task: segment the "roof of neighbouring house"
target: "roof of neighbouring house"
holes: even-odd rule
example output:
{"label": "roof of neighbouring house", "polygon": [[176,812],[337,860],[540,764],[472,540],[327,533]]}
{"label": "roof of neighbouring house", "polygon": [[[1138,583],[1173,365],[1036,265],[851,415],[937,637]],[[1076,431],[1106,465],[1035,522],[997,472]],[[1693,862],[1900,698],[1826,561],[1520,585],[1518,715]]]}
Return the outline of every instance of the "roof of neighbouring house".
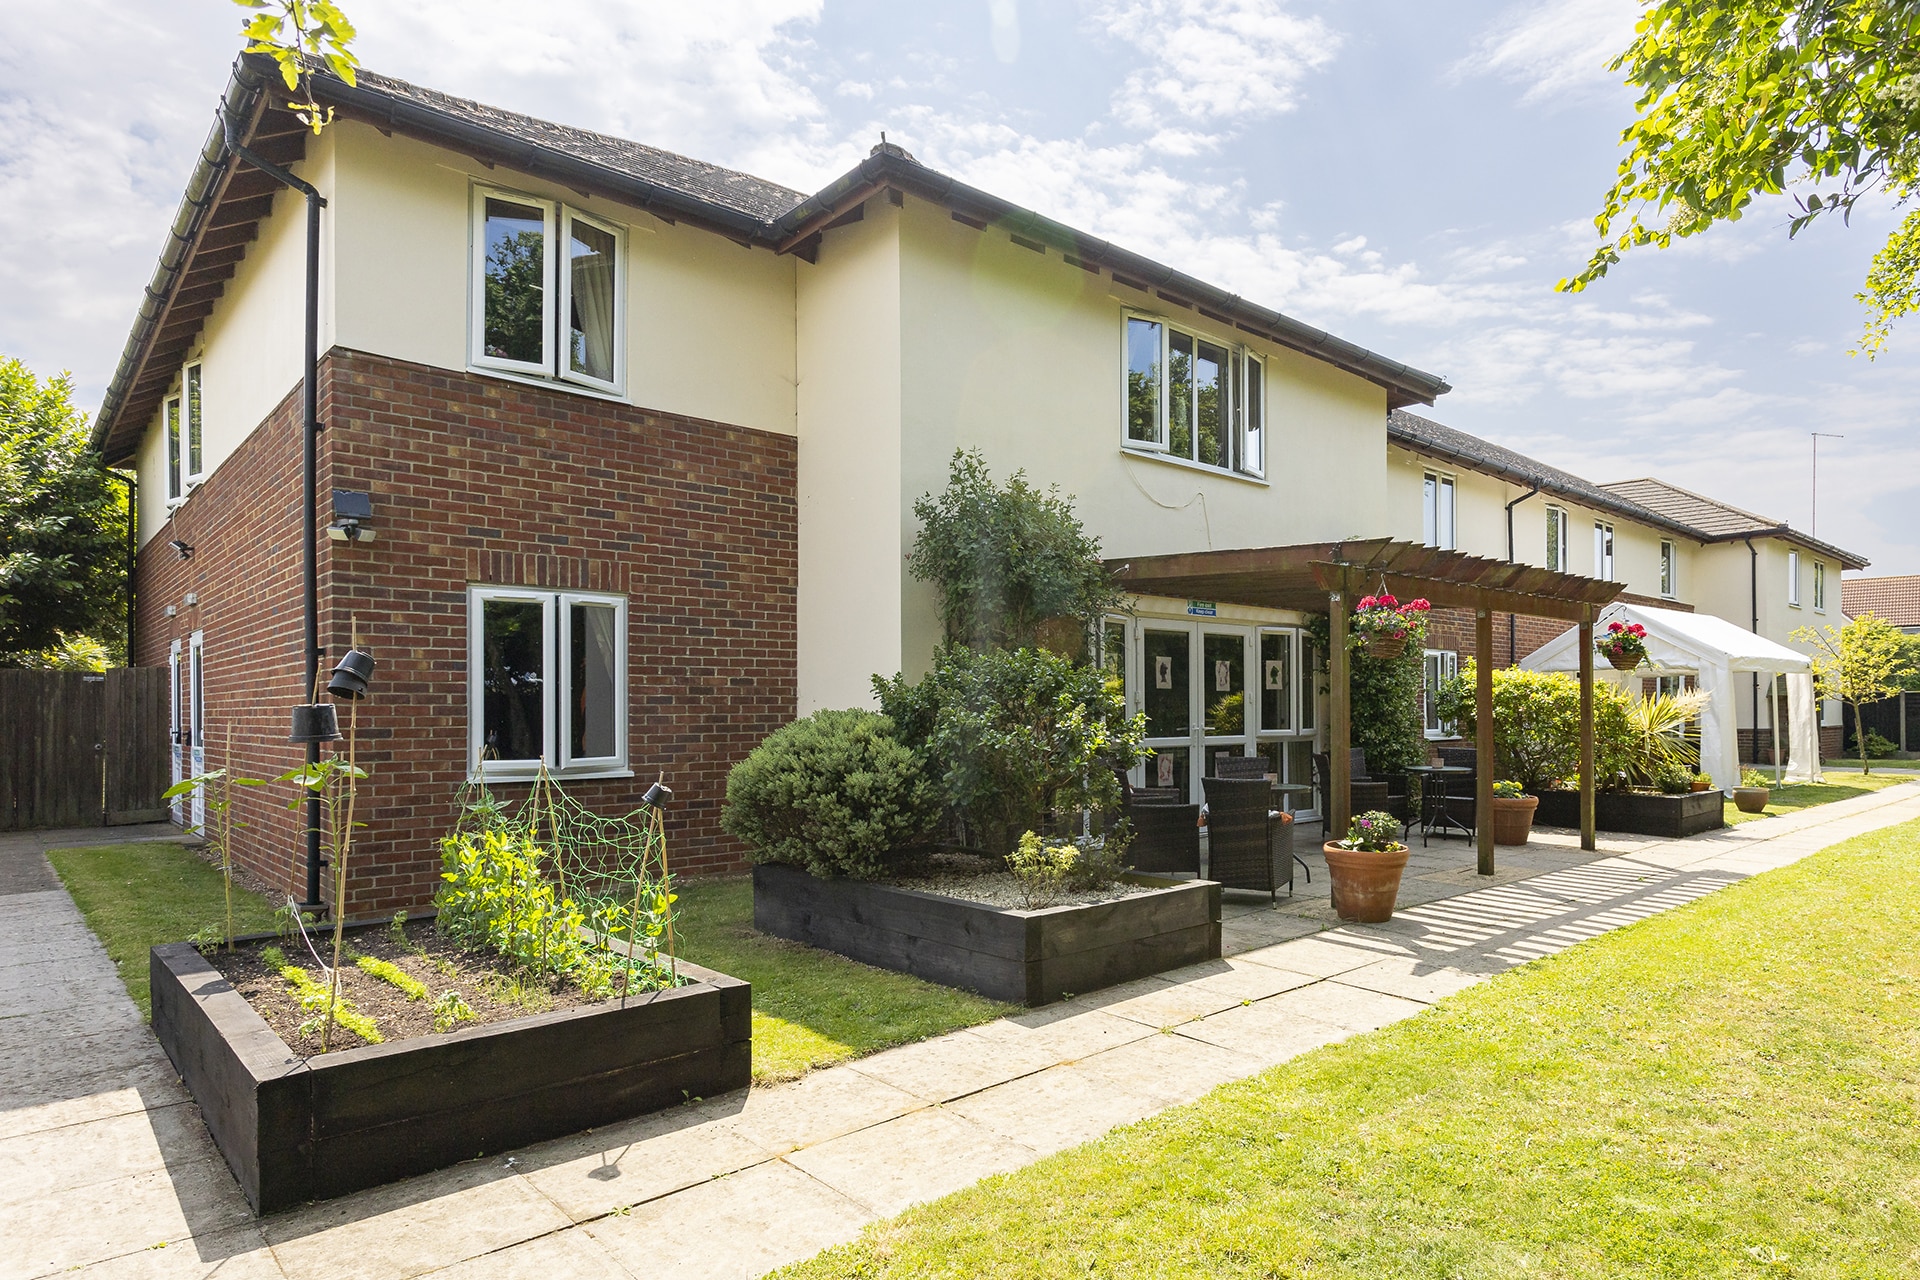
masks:
{"label": "roof of neighbouring house", "polygon": [[1791,529],[1787,522],[1770,519],[1651,477],[1603,484],[1602,488],[1699,530],[1709,540],[1729,540],[1762,535],[1783,537],[1841,561],[1844,569],[1865,568],[1869,561],[1836,546]]}
{"label": "roof of neighbouring house", "polygon": [[1920,575],[1901,575],[1872,578],[1857,578],[1842,580],[1842,610],[1851,618],[1868,613],[1900,627],[1920,627]]}
{"label": "roof of neighbouring house", "polygon": [[[812,195],[653,147],[504,110],[363,71],[352,86],[324,72],[313,76],[314,96],[341,116],[639,208],[670,221],[685,221],[747,245],[815,261],[826,230],[861,217],[865,201],[882,192],[909,193],[948,208],[955,220],[982,230],[991,224],[1059,254],[1072,265],[1345,370],[1385,389],[1389,408],[1431,401],[1451,388],[1442,377],[1408,366],[930,169],[899,146],[883,143],[852,169]],[[235,160],[216,121],[187,186],[161,257],[94,425],[94,443],[112,463],[127,457],[271,206],[276,187],[264,174]],[[221,107],[248,146],[275,165],[291,165],[303,157],[308,133],[263,90],[278,77],[268,61],[253,54],[237,59]]]}

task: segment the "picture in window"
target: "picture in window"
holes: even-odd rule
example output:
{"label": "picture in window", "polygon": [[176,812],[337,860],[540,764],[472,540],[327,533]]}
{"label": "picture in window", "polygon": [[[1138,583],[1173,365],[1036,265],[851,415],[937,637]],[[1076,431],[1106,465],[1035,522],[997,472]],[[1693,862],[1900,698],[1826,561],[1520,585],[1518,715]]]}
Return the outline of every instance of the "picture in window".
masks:
{"label": "picture in window", "polygon": [[1260,728],[1264,731],[1291,731],[1293,718],[1292,698],[1293,634],[1284,632],[1264,632],[1260,638],[1263,676]]}
{"label": "picture in window", "polygon": [[546,212],[541,207],[490,196],[485,199],[484,333],[483,352],[490,358],[540,365],[545,365]]}
{"label": "picture in window", "polygon": [[482,604],[483,704],[482,742],[484,759],[524,761],[541,759],[545,756],[544,725],[545,607],[539,600],[487,599]]}

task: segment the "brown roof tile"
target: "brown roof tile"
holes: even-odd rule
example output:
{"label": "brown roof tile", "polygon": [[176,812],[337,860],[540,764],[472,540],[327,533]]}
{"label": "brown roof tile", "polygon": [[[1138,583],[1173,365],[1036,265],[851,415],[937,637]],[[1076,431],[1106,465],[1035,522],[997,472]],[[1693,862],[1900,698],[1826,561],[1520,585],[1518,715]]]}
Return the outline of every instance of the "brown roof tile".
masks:
{"label": "brown roof tile", "polygon": [[1856,617],[1869,612],[1899,627],[1920,627],[1920,574],[1870,578],[1855,578],[1842,580],[1842,607],[1846,615]]}

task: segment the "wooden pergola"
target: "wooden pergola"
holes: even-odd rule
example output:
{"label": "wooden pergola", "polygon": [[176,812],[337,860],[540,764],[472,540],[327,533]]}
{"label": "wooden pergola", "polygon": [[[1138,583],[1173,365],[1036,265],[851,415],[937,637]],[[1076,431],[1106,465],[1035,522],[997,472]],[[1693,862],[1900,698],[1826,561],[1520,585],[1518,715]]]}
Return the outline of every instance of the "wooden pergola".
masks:
{"label": "wooden pergola", "polygon": [[1351,700],[1348,625],[1354,600],[1383,589],[1403,599],[1424,597],[1437,607],[1471,609],[1476,617],[1476,827],[1479,874],[1492,875],[1495,867],[1491,812],[1495,777],[1492,710],[1493,614],[1498,611],[1577,623],[1580,631],[1580,800],[1582,849],[1594,850],[1593,625],[1599,610],[1623,592],[1622,584],[1387,539],[1355,539],[1342,542],[1187,553],[1113,560],[1117,583],[1133,594],[1193,598],[1329,615],[1330,620],[1328,742],[1332,795],[1322,798],[1328,837],[1344,832],[1350,817]]}

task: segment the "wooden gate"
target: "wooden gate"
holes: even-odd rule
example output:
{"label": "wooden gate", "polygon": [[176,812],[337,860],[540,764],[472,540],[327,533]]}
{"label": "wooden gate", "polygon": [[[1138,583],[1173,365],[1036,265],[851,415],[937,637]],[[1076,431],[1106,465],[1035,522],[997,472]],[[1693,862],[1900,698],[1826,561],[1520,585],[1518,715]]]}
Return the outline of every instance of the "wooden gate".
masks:
{"label": "wooden gate", "polygon": [[168,811],[161,797],[168,784],[167,673],[164,668],[124,668],[100,674],[0,669],[0,830],[122,824],[164,820]]}

